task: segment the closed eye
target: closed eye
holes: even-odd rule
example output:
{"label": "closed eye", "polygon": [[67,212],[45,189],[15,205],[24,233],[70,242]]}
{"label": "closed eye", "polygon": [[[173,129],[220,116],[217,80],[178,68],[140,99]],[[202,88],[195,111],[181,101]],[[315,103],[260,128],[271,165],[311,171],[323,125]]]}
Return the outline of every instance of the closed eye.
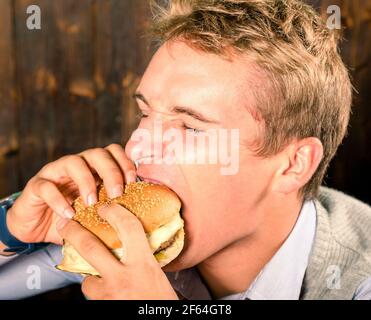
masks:
{"label": "closed eye", "polygon": [[149,117],[149,115],[141,110],[139,110],[139,112],[137,116],[139,119],[145,118]]}
{"label": "closed eye", "polygon": [[[196,134],[196,135],[204,132],[203,130],[191,127],[187,125],[183,122],[182,121],[181,127],[188,132],[192,134]],[[142,118],[147,118],[150,116],[146,112],[141,109],[139,109],[139,112],[137,116],[139,120],[144,119]]]}
{"label": "closed eye", "polygon": [[199,134],[205,131],[199,129],[190,127],[185,124],[182,125],[185,130],[190,133],[195,134]]}

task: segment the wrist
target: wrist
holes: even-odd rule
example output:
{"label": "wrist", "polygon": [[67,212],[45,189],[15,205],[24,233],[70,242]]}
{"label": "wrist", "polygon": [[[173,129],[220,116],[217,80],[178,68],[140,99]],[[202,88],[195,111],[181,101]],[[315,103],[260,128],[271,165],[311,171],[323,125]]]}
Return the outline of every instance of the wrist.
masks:
{"label": "wrist", "polygon": [[19,227],[14,220],[14,211],[12,210],[12,206],[19,193],[11,196],[5,199],[0,202],[0,242],[7,247],[3,252],[11,252],[15,254],[28,254],[34,251],[41,246],[33,243],[27,243],[20,241],[17,237],[14,226]]}
{"label": "wrist", "polygon": [[17,223],[14,222],[14,208],[12,207],[8,209],[6,217],[6,226],[10,234],[15,238],[20,241],[21,241],[18,237],[17,227]]}

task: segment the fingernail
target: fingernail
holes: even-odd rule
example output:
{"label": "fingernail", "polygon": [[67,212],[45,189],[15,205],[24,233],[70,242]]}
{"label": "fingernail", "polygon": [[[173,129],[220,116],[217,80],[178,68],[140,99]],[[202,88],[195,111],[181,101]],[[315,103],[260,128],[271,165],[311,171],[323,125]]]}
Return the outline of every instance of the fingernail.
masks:
{"label": "fingernail", "polygon": [[63,214],[66,218],[71,219],[73,218],[74,214],[75,214],[73,210],[69,208],[68,208],[64,210]]}
{"label": "fingernail", "polygon": [[97,197],[95,193],[90,193],[87,198],[87,205],[89,206],[94,205],[97,201]]}
{"label": "fingernail", "polygon": [[110,198],[115,198],[121,196],[123,193],[123,187],[122,185],[118,185],[116,186],[111,190],[110,194]]}
{"label": "fingernail", "polygon": [[126,183],[131,183],[136,181],[136,179],[137,175],[135,171],[129,171],[126,175]]}
{"label": "fingernail", "polygon": [[57,230],[59,230],[63,229],[63,227],[70,221],[67,219],[61,219],[57,222],[56,226]]}

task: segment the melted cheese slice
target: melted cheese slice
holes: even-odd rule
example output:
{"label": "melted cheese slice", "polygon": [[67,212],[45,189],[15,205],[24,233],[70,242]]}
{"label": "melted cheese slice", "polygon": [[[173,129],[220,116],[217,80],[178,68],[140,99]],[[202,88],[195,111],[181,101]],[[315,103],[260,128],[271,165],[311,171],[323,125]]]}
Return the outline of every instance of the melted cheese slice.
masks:
{"label": "melted cheese slice", "polygon": [[184,223],[180,216],[178,216],[175,218],[170,222],[153,231],[153,232],[147,235],[147,238],[153,253],[161,246],[161,244],[170,239],[176,234],[178,230],[182,228]]}

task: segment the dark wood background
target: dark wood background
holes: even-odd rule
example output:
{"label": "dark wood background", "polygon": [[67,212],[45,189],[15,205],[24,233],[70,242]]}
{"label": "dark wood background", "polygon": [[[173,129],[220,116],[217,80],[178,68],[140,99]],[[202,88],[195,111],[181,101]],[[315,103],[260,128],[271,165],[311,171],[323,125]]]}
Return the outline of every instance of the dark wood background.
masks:
{"label": "dark wood background", "polygon": [[[133,92],[150,58],[150,53],[147,43],[142,35],[148,22],[149,10],[147,1],[97,0],[0,0],[0,197],[20,189],[44,164],[67,154],[74,153],[96,146],[105,146],[113,142],[124,143],[136,124],[136,109],[130,96]],[[32,3],[40,6],[42,15],[41,30],[27,30],[26,25],[26,7]]]}
{"label": "dark wood background", "polygon": [[[27,181],[46,163],[66,154],[74,153],[96,146],[105,146],[113,142],[124,144],[137,123],[136,112],[131,96],[152,54],[148,41],[142,36],[151,16],[147,0],[0,0],[0,197],[22,189]],[[369,181],[370,177],[371,154],[368,141],[371,136],[371,113],[369,105],[371,98],[371,46],[371,0],[311,0],[312,4],[325,15],[327,6],[338,3],[342,10],[342,25],[345,29],[345,40],[342,45],[342,55],[351,72],[354,86],[356,90],[349,134],[331,165],[326,181],[327,185],[343,190],[371,204]],[[26,7],[32,4],[40,5],[42,15],[42,29],[29,31],[26,27]]]}

